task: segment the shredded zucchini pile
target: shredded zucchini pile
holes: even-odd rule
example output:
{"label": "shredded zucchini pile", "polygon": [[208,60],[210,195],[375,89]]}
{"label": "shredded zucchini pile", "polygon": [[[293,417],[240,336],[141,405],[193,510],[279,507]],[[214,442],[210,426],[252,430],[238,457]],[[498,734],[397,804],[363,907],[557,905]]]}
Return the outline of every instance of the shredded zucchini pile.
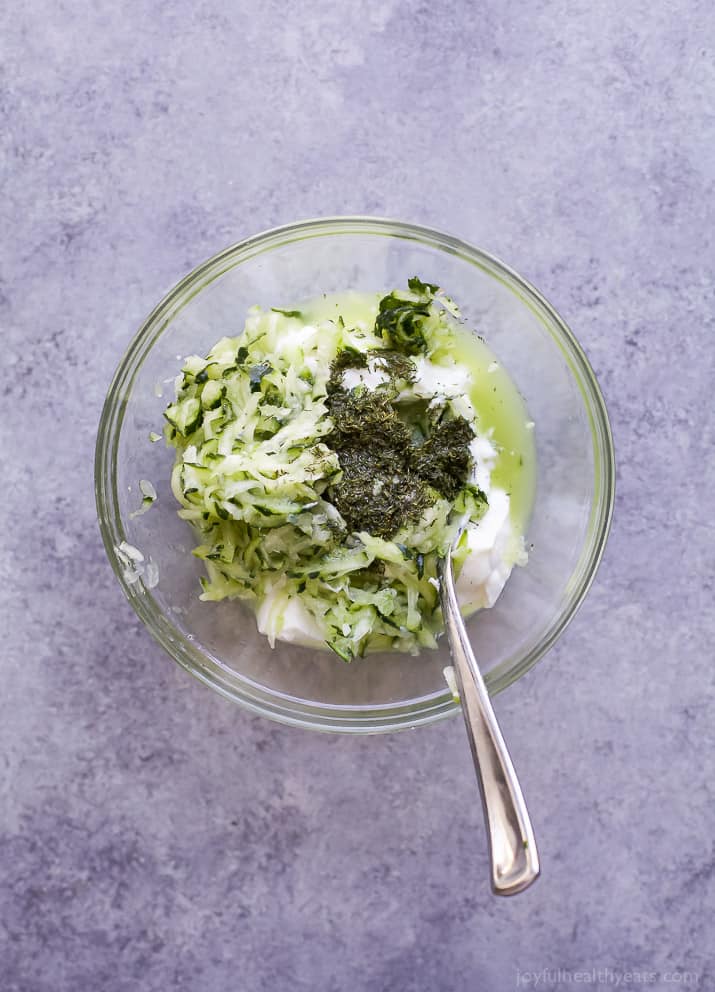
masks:
{"label": "shredded zucchini pile", "polygon": [[[466,450],[439,449],[440,439],[455,445],[467,431],[460,422],[474,423],[474,411],[465,395],[416,400],[413,386],[418,362],[449,345],[455,325],[453,304],[434,287],[412,278],[409,290],[391,293],[380,301],[373,326],[348,327],[341,318],[313,322],[300,311],[251,309],[241,336],[219,340],[206,357],[188,357],[177,385],[177,400],[166,409],[165,437],[177,451],[171,486],[181,508],[178,512],[201,536],[194,553],[205,562],[202,599],[212,602],[235,596],[262,610],[264,631],[272,642],[281,637],[286,609],[297,598],[330,648],[346,661],[373,649],[416,651],[432,645],[441,626],[435,564],[464,520],[477,520],[486,509],[486,497],[476,485]],[[372,525],[370,511],[381,499],[393,515],[390,524]],[[384,440],[392,430],[410,441],[391,446]],[[461,457],[461,476],[446,477]],[[373,532],[358,528],[367,521]]]}

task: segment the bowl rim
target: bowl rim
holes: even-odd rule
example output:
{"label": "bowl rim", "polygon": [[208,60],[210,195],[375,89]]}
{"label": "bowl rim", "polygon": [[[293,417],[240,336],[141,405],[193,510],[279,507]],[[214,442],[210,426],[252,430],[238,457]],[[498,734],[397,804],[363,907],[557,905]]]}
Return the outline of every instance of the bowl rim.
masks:
{"label": "bowl rim", "polygon": [[178,281],[150,312],[132,338],[113,375],[101,413],[95,451],[95,493],[99,526],[108,559],[128,601],[151,634],[181,666],[202,682],[252,712],[286,724],[316,730],[366,734],[391,731],[430,724],[455,714],[460,708],[447,689],[398,704],[353,706],[312,703],[261,686],[224,665],[221,660],[187,640],[167,617],[152,594],[141,582],[128,584],[114,548],[126,539],[120,514],[116,481],[116,457],[128,396],[143,359],[177,313],[194,296],[222,274],[256,255],[305,238],[352,234],[376,235],[420,242],[456,255],[505,284],[537,317],[560,350],[581,393],[590,426],[593,446],[595,491],[588,530],[591,540],[585,543],[571,577],[578,576],[559,613],[539,641],[514,665],[507,659],[485,674],[490,693],[497,694],[525,674],[547,653],[572,620],[590,588],[603,555],[611,525],[615,496],[615,457],[612,432],[603,394],[583,349],[566,322],[539,291],[498,257],[461,239],[429,227],[381,217],[348,215],[309,219],[275,227],[230,245],[207,259]]}

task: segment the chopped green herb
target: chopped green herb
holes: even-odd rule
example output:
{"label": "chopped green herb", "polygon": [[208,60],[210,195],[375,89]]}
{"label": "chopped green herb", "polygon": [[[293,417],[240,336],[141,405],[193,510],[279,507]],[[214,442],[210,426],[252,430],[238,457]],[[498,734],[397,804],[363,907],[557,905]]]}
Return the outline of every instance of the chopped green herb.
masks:
{"label": "chopped green herb", "polygon": [[416,377],[416,367],[413,360],[400,352],[387,349],[383,350],[374,349],[367,353],[375,364],[386,372],[392,381],[413,382]]}
{"label": "chopped green herb", "polygon": [[367,354],[350,347],[346,347],[339,351],[336,357],[331,364],[330,369],[330,376],[326,388],[327,393],[329,396],[341,389],[344,372],[350,369],[358,369],[367,367]]}
{"label": "chopped green herb", "polygon": [[469,446],[475,435],[470,425],[463,416],[450,420],[440,422],[425,442],[412,453],[411,464],[415,473],[447,499],[453,500],[466,483],[473,463]]}
{"label": "chopped green herb", "polygon": [[332,365],[327,405],[335,427],[325,441],[338,455],[342,477],[330,487],[328,497],[339,511],[352,531],[366,531],[381,537],[391,537],[405,524],[416,520],[434,500],[431,489],[452,500],[465,485],[472,463],[469,445],[474,435],[467,421],[462,417],[438,424],[431,436],[423,444],[415,445],[415,432],[400,417],[391,396],[383,390],[346,390],[339,385],[345,368],[366,365],[365,356],[350,354],[342,351]]}

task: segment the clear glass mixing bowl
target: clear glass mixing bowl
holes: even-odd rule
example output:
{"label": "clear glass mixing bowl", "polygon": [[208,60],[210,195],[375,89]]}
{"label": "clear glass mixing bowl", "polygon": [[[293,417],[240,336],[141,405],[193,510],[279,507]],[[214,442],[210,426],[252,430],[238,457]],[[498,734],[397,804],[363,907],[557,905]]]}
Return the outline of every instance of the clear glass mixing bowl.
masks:
{"label": "clear glass mixing bowl", "polygon": [[[570,621],[594,577],[607,538],[614,497],[614,451],[606,410],[593,372],[579,344],[562,319],[534,288],[494,257],[453,237],[422,227],[386,220],[347,217],[307,221],[269,231],[224,250],[187,275],[153,310],[131,342],[111,383],[101,418],[96,451],[95,482],[100,527],[109,559],[130,603],[151,632],[177,662],[210,687],[251,710],[277,720],[314,729],[366,733],[418,726],[449,716],[458,710],[443,679],[443,667],[450,662],[447,647],[413,656],[376,654],[346,665],[330,653],[277,642],[274,651],[257,631],[252,613],[239,602],[201,603],[198,598],[202,564],[190,554],[195,535],[180,518],[168,484],[174,451],[147,439],[151,430],[161,431],[163,409],[174,392],[171,383],[181,356],[205,352],[220,336],[239,334],[249,305],[281,306],[325,292],[389,290],[414,275],[441,286],[457,300],[469,327],[482,334],[516,383],[535,422],[538,465],[537,491],[527,541],[531,547],[528,567],[515,570],[496,606],[472,617],[467,625],[490,691],[495,694],[516,680],[542,657]],[[114,548],[125,540],[158,564],[160,579],[155,589],[128,582]],[[152,480],[159,500],[145,515],[131,517],[140,502],[139,479]]]}

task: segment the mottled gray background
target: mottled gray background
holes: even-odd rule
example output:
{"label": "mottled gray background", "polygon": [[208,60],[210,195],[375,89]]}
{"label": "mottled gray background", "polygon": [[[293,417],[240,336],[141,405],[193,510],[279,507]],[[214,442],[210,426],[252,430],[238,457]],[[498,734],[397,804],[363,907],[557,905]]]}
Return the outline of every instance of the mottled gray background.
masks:
{"label": "mottled gray background", "polygon": [[[278,1],[135,3],[34,1],[5,6],[0,29],[2,472],[0,814],[0,992],[338,990],[501,992],[516,987],[520,972],[590,969],[639,971],[649,988],[689,987],[682,972],[698,973],[700,989],[715,989],[713,749],[713,411],[713,296],[715,16],[710,0],[479,2],[307,2],[292,14]],[[597,582],[578,617],[547,660],[497,702],[533,811],[545,871],[536,888],[513,900],[494,900],[487,891],[483,828],[463,728],[458,720],[419,732],[362,740],[313,735],[252,718],[191,680],[149,639],[123,598],[99,543],[92,489],[93,442],[106,385],[128,340],[147,311],[185,271],[224,245],[280,222],[333,212],[370,212],[439,226],[499,254],[539,286],[573,325],[600,376],[612,417],[620,464],[615,526]]]}

